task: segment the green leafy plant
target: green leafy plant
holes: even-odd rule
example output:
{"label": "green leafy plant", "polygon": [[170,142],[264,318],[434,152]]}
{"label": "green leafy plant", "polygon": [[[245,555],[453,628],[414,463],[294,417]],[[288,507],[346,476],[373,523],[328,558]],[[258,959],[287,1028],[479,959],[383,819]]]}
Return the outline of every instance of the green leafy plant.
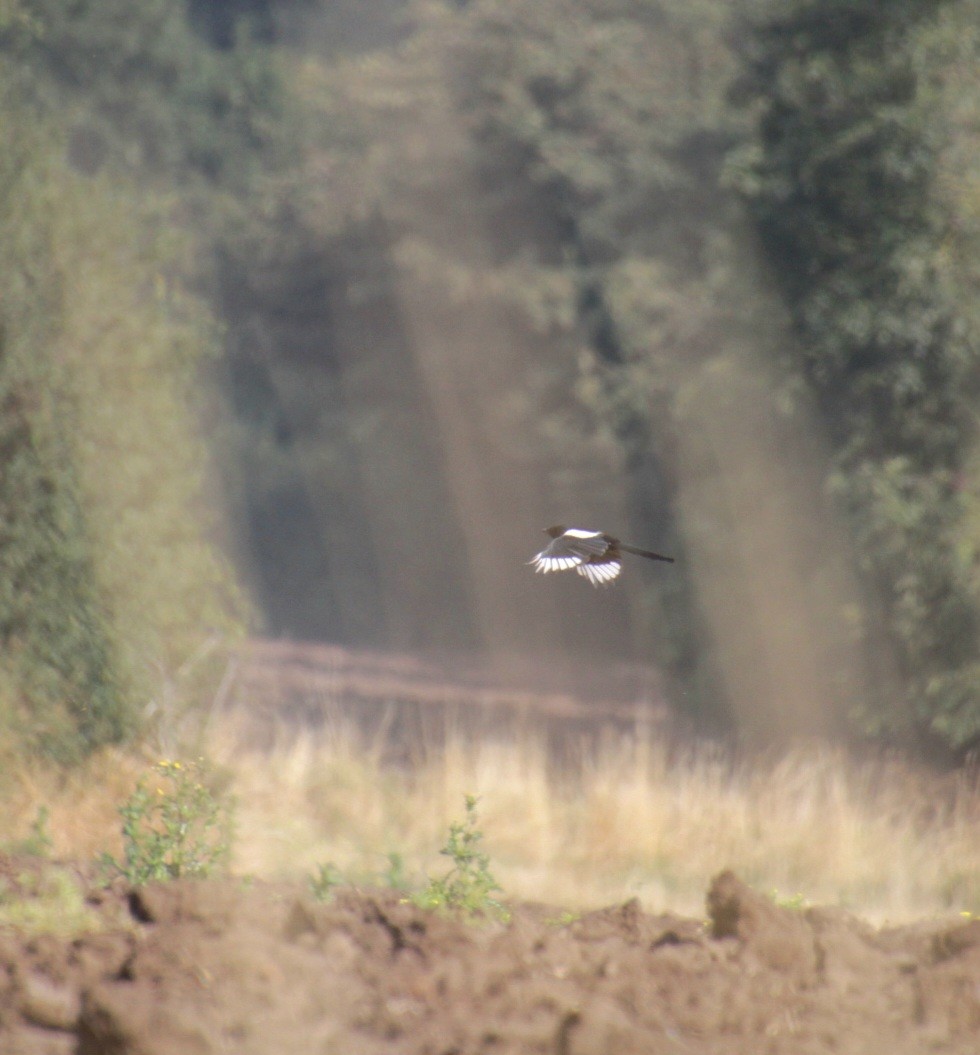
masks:
{"label": "green leafy plant", "polygon": [[43,804],[38,807],[36,815],[30,826],[30,833],[24,844],[26,852],[34,856],[45,857],[50,855],[53,845],[48,829],[49,809]]}
{"label": "green leafy plant", "polygon": [[328,861],[318,864],[316,873],[308,877],[308,881],[312,894],[317,901],[328,901],[332,900],[334,888],[343,883],[343,877],[339,870],[333,863]]}
{"label": "green leafy plant", "polygon": [[488,855],[478,847],[484,836],[477,826],[477,797],[468,794],[465,798],[466,816],[464,821],[451,823],[447,842],[439,852],[452,860],[452,867],[442,878],[430,879],[428,886],[411,898],[414,903],[424,908],[456,910],[471,915],[491,916],[500,919],[510,918],[506,908],[491,895],[501,889],[490,870]]}
{"label": "green leafy plant", "polygon": [[29,833],[25,837],[4,844],[3,849],[10,853],[27,855],[33,857],[46,858],[50,856],[53,844],[47,827],[49,818],[49,809],[43,804],[38,807],[35,817],[30,825]]}
{"label": "green leafy plant", "polygon": [[102,863],[110,872],[124,876],[131,884],[140,885],[153,881],[207,876],[225,864],[230,852],[232,825],[230,804],[214,792],[208,783],[210,775],[203,759],[188,763],[163,759],[152,768],[154,778],[149,784],[143,778],[119,812],[123,822],[124,860],[118,863],[111,855],[103,854]]}
{"label": "green leafy plant", "polygon": [[391,889],[406,891],[410,889],[411,883],[406,873],[404,859],[400,853],[393,851],[386,854],[388,864],[386,869],[381,873],[380,878],[383,885]]}

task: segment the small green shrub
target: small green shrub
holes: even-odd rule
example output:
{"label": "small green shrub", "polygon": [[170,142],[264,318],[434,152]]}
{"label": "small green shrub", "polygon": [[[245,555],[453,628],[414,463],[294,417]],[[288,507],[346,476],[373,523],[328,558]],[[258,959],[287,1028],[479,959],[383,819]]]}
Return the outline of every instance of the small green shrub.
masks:
{"label": "small green shrub", "polygon": [[332,900],[334,888],[342,884],[344,880],[340,870],[330,861],[318,864],[316,873],[308,877],[308,881],[312,894],[317,901],[325,902]]}
{"label": "small green shrub", "polygon": [[382,885],[392,890],[408,891],[411,887],[411,881],[406,873],[404,859],[400,853],[392,851],[386,854],[387,867],[380,875]]}
{"label": "small green shrub", "polygon": [[414,903],[424,908],[456,910],[472,915],[492,916],[504,920],[510,916],[502,904],[492,897],[493,892],[501,890],[489,868],[489,857],[478,847],[484,836],[477,826],[476,796],[466,795],[466,820],[451,824],[446,845],[439,851],[453,862],[451,869],[442,878],[430,880],[426,888],[412,897]]}
{"label": "small green shrub", "polygon": [[136,886],[158,880],[208,876],[225,864],[230,853],[232,822],[230,804],[208,787],[209,773],[202,758],[192,763],[164,760],[153,766],[154,779],[148,787],[145,779],[140,781],[130,798],[119,810],[123,822],[124,862],[117,862],[110,854],[103,855],[102,862],[109,872],[121,875]]}
{"label": "small green shrub", "polygon": [[49,858],[53,845],[47,826],[49,818],[49,809],[43,804],[38,807],[34,820],[31,823],[29,833],[25,837],[4,844],[3,849],[9,853],[41,858]]}

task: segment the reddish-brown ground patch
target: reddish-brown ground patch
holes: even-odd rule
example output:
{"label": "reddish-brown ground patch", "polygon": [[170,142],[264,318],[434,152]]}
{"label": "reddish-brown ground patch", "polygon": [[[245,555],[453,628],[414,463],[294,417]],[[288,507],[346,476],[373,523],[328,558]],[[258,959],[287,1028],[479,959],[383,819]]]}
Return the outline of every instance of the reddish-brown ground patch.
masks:
{"label": "reddish-brown ground patch", "polygon": [[634,901],[568,921],[541,906],[513,905],[509,923],[474,923],[424,912],[391,891],[341,890],[332,904],[318,904],[299,887],[233,881],[181,882],[137,890],[93,891],[93,902],[106,921],[106,930],[76,939],[29,937],[0,928],[0,1051],[7,1055],[282,1055],[437,1055],[553,1053],[559,1055],[682,1053],[765,1055],[963,1053],[980,1052],[980,922],[935,922],[878,931],[841,911],[815,908],[800,912],[777,907],[727,872],[715,879],[708,894],[708,921],[645,914]]}

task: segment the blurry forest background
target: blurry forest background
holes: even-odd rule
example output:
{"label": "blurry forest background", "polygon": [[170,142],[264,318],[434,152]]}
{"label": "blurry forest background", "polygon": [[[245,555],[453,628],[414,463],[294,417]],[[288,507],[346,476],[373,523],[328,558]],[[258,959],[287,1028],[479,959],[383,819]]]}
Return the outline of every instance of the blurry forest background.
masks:
{"label": "blurry forest background", "polygon": [[[70,761],[214,694],[231,641],[252,632],[405,652],[482,654],[503,667],[639,661],[658,666],[672,710],[695,728],[757,740],[805,734],[877,738],[956,758],[980,744],[980,376],[980,0],[153,0],[0,0],[0,719],[6,740]],[[536,578],[525,565],[554,521],[606,530],[679,558],[671,568],[629,566],[615,589],[594,592],[576,576]]]}

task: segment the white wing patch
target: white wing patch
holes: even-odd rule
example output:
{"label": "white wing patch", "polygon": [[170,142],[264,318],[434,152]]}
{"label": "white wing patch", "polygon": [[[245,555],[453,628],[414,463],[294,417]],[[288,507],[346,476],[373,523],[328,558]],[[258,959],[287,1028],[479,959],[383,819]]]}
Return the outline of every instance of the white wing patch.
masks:
{"label": "white wing patch", "polygon": [[580,557],[550,557],[541,552],[530,563],[534,565],[537,573],[547,574],[551,572],[567,570],[574,568],[578,573],[589,580],[592,585],[597,586],[610,583],[618,577],[621,571],[621,562],[613,560],[601,563],[583,563]]}
{"label": "white wing patch", "polygon": [[611,583],[621,573],[621,564],[617,559],[602,563],[591,563],[581,564],[576,567],[576,571],[591,582],[595,586]]}
{"label": "white wing patch", "polygon": [[542,551],[529,562],[535,566],[536,572],[547,573],[554,571],[567,570],[581,565],[582,558],[577,556],[563,556],[557,557],[547,555],[547,551]]}

